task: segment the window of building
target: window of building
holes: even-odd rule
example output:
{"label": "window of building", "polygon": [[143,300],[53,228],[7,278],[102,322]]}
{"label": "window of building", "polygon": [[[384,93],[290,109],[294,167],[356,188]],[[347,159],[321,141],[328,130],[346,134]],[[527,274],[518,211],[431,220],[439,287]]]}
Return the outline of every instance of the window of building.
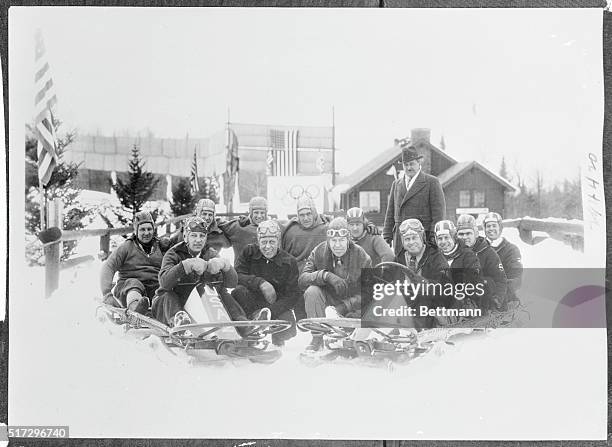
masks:
{"label": "window of building", "polygon": [[471,206],[470,203],[471,194],[469,190],[461,190],[459,193],[459,207],[463,208],[467,208]]}
{"label": "window of building", "polygon": [[484,191],[480,191],[476,190],[474,191],[473,192],[473,207],[478,208],[484,207],[485,205],[485,195]]}
{"label": "window of building", "polygon": [[359,191],[359,206],[363,209],[364,213],[380,213],[380,191]]}

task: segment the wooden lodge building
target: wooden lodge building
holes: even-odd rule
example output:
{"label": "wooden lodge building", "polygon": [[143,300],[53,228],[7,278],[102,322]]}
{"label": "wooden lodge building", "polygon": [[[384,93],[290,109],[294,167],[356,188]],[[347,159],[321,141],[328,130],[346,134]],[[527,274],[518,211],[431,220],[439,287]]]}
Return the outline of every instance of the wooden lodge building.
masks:
{"label": "wooden lodge building", "polygon": [[[444,192],[446,201],[446,218],[455,221],[458,215],[466,213],[476,216],[493,211],[505,216],[505,195],[515,191],[514,187],[507,181],[475,161],[458,162],[444,151],[430,143],[430,129],[412,129],[410,139],[422,156],[422,171],[438,177]],[[394,146],[387,149],[353,173],[338,182],[338,187],[343,189],[340,195],[340,207],[345,210],[358,206],[362,208],[370,220],[379,226],[383,225],[390,189],[393,181],[402,169],[400,140],[396,140]],[[342,188],[340,184],[347,185]]]}

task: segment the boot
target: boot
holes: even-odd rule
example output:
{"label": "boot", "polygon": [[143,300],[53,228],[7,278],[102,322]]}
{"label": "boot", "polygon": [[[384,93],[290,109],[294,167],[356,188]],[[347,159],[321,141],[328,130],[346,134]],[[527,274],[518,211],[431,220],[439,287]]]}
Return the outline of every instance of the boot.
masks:
{"label": "boot", "polygon": [[136,312],[143,315],[146,315],[149,310],[150,305],[149,301],[149,297],[144,296],[137,301],[132,302],[128,308],[130,310],[134,312]]}
{"label": "boot", "polygon": [[311,342],[310,343],[306,348],[306,352],[316,352],[322,349],[323,345],[323,335],[319,334],[313,334],[313,337]]}
{"label": "boot", "polygon": [[338,319],[342,318],[335,307],[333,306],[327,306],[325,309],[325,318],[330,319]]}

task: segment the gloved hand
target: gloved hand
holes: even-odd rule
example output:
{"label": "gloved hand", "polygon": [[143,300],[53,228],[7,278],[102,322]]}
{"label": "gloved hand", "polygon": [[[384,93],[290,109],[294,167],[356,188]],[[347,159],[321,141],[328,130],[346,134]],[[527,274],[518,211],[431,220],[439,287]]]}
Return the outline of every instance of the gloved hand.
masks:
{"label": "gloved hand", "polygon": [[368,222],[367,226],[366,227],[366,232],[371,235],[379,235],[381,234],[377,226],[371,222]]}
{"label": "gloved hand", "polygon": [[206,270],[213,275],[214,275],[218,274],[225,265],[223,259],[219,258],[213,258],[208,261]]}
{"label": "gloved hand", "polygon": [[245,227],[249,225],[251,223],[250,218],[248,215],[242,215],[238,217],[238,222],[240,227]]}
{"label": "gloved hand", "polygon": [[232,267],[232,265],[228,259],[224,258],[218,258],[222,263],[221,271],[226,272]]}
{"label": "gloved hand", "polygon": [[206,269],[207,265],[206,261],[200,258],[191,258],[182,261],[184,269],[187,274],[194,273],[199,276],[203,274]]}
{"label": "gloved hand", "polygon": [[348,289],[348,285],[346,281],[333,273],[327,271],[324,276],[324,281],[328,284],[333,288],[337,296],[343,297],[347,295]]}
{"label": "gloved hand", "polygon": [[498,311],[502,310],[503,304],[503,302],[501,298],[497,296],[492,296],[491,299],[491,308]]}
{"label": "gloved hand", "polygon": [[264,280],[259,286],[259,288],[263,295],[265,300],[270,304],[274,303],[277,299],[276,292],[272,284],[267,281]]}
{"label": "gloved hand", "polygon": [[159,239],[159,245],[160,249],[162,252],[163,253],[165,252],[170,248],[171,242],[170,238],[167,236],[161,236]]}

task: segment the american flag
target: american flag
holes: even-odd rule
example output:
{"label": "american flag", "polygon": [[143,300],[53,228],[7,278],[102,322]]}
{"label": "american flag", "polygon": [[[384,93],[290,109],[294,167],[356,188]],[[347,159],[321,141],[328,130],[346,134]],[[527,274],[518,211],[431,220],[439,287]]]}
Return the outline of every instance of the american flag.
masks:
{"label": "american flag", "polygon": [[53,81],[51,77],[49,65],[45,58],[45,49],[41,31],[37,30],[35,37],[35,86],[36,90],[35,101],[35,116],[34,125],[37,141],[38,175],[40,185],[46,186],[50,179],[53,171],[58,162],[58,151],[57,140],[53,123],[53,117],[52,108],[56,104],[57,100],[54,92]]}
{"label": "american flag", "polygon": [[284,130],[270,129],[270,144],[271,150],[268,156],[268,164],[270,172],[275,176],[293,176],[297,175],[297,155],[299,130]]}
{"label": "american flag", "polygon": [[194,148],[194,152],[192,164],[191,168],[191,172],[190,183],[192,194],[195,194],[199,192],[198,170],[197,169],[197,152],[196,148]]}

